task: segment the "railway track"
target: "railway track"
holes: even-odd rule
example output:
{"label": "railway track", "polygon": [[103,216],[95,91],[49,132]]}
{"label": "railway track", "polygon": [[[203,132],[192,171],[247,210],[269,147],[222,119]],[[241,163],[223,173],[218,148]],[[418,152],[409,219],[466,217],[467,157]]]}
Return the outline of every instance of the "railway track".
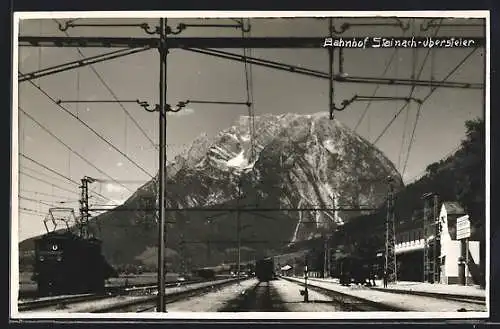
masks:
{"label": "railway track", "polygon": [[[118,293],[124,291],[124,290],[129,291],[139,290],[143,289],[147,289],[152,287],[156,287],[156,283],[152,282],[148,283],[133,284],[123,285],[107,285],[105,288],[105,294],[114,293]],[[19,290],[19,300],[24,300],[40,298],[49,297],[56,297],[60,295],[44,296],[40,296],[36,289],[32,290]],[[179,281],[175,281],[167,282],[166,287],[174,286],[180,283],[183,284],[187,283],[200,282],[205,280],[199,279],[195,280],[183,281],[184,282]]]}
{"label": "railway track", "polygon": [[18,312],[29,311],[51,307],[55,307],[57,309],[61,309],[65,308],[68,304],[82,302],[87,301],[104,299],[109,297],[108,295],[86,294],[80,295],[72,295],[64,296],[50,297],[21,302],[18,303]]}
{"label": "railway track", "polygon": [[286,311],[275,289],[270,282],[258,282],[251,288],[246,290],[244,294],[228,302],[226,306],[219,310],[221,312],[282,312]]}
{"label": "railway track", "polygon": [[[230,278],[232,279],[222,279],[204,284],[203,283],[190,289],[174,292],[166,292],[165,299],[166,304],[172,303],[181,300],[191,297],[198,296],[212,291],[216,289],[220,289],[246,279]],[[100,313],[123,312],[130,312],[141,313],[150,311],[151,312],[156,310],[157,296],[147,296],[147,297],[126,301],[112,305],[110,305],[92,310],[91,313]]]}
{"label": "railway track", "polygon": [[[18,311],[41,311],[45,309],[52,309],[61,310],[68,309],[73,312],[94,313],[121,312],[145,312],[156,309],[157,289],[155,284],[153,291],[149,290],[151,286],[130,288],[126,291],[116,294],[99,295],[93,294],[66,296],[61,296],[23,302],[18,305]],[[187,281],[180,284],[179,283],[166,285],[168,289],[187,287],[187,289],[178,291],[166,291],[166,302],[170,303],[190,297],[195,296],[235,283],[239,280],[235,279],[219,279],[214,281],[208,280]],[[134,295],[130,292],[136,292],[142,289],[148,289],[148,293],[141,296]],[[189,286],[195,286],[190,289]],[[102,303],[105,299],[106,303]]]}
{"label": "railway track", "polygon": [[[353,312],[353,311],[358,312],[399,312],[408,311],[408,310],[390,305],[347,294],[337,291],[325,288],[308,282],[307,286],[308,290],[312,290],[332,298],[332,302],[338,304],[344,311]],[[305,286],[304,282],[294,279],[286,277],[281,277],[281,279],[291,282],[303,287]]]}
{"label": "railway track", "polygon": [[[139,284],[124,286],[117,286],[119,285],[107,286],[105,288],[105,293],[114,293],[130,288],[135,288],[150,287],[154,285],[154,283],[141,283],[143,284]],[[35,288],[34,290],[21,290],[20,289],[18,298],[21,300],[35,299],[49,297],[56,297],[61,296],[63,295],[41,296],[40,296],[38,292]]]}
{"label": "railway track", "polygon": [[371,287],[370,289],[383,292],[390,293],[406,295],[412,295],[426,297],[434,298],[442,300],[447,300],[465,303],[481,305],[486,306],[486,299],[481,296],[467,296],[455,294],[441,293],[429,292],[409,290],[382,288]]}
{"label": "railway track", "polygon": [[[20,312],[25,311],[33,311],[48,308],[64,309],[68,307],[69,305],[84,302],[97,301],[114,297],[125,296],[135,296],[139,295],[146,296],[150,296],[156,292],[157,292],[157,285],[147,284],[140,284],[129,287],[117,286],[107,288],[105,294],[84,294],[68,295],[44,297],[28,300],[20,300],[18,303],[18,309]],[[179,282],[174,282],[166,284],[166,288],[172,288],[206,282],[212,280],[200,280],[202,279]]]}

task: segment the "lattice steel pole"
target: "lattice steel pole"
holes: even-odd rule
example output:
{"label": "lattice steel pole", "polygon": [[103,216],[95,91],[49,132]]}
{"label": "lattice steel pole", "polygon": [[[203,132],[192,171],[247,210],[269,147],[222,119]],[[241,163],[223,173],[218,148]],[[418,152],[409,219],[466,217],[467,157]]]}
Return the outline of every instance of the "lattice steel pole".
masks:
{"label": "lattice steel pole", "polygon": [[430,238],[433,233],[431,229],[431,232],[429,229],[431,225],[432,221],[429,221],[430,214],[429,197],[433,195],[433,193],[427,193],[422,196],[422,198],[424,201],[423,226],[424,250],[423,256],[424,266],[423,270],[424,282],[433,282],[433,264],[431,261],[430,248],[429,243],[430,245]]}
{"label": "lattice steel pole", "polygon": [[94,179],[87,176],[83,176],[85,177],[81,180],[82,184],[80,188],[81,188],[80,211],[81,218],[80,227],[80,235],[86,239],[89,235],[88,222],[90,217],[89,210],[89,201],[88,188],[88,184],[94,182]]}
{"label": "lattice steel pole", "polygon": [[423,261],[424,261],[423,268],[423,282],[427,282],[428,280],[429,267],[428,260],[428,239],[428,223],[427,225],[428,219],[428,213],[427,200],[424,200],[423,222],[423,236],[424,240]]}
{"label": "lattice steel pole", "polygon": [[440,281],[440,236],[441,232],[440,227],[439,210],[438,205],[439,207],[439,197],[436,193],[433,196],[433,224],[434,232],[433,255],[434,270],[433,275],[433,282],[436,283]]}
{"label": "lattice steel pole", "polygon": [[88,205],[88,182],[87,177],[84,177],[81,181],[82,185],[80,186],[81,190],[80,209],[80,223],[79,228],[80,234],[82,237],[86,237],[85,225],[87,224],[88,216],[89,218]]}
{"label": "lattice steel pole", "polygon": [[237,209],[236,213],[237,239],[237,282],[239,283],[240,278],[241,264],[241,221],[239,207],[240,207],[241,187],[241,182],[239,179],[238,184],[238,193],[236,203],[237,201],[237,206],[236,204]]}
{"label": "lattice steel pole", "polygon": [[394,213],[393,190],[393,180],[389,176],[388,180],[389,186],[387,202],[386,234],[385,245],[385,268],[384,268],[387,278],[387,282],[396,282],[397,278],[396,258],[395,251],[395,222]]}

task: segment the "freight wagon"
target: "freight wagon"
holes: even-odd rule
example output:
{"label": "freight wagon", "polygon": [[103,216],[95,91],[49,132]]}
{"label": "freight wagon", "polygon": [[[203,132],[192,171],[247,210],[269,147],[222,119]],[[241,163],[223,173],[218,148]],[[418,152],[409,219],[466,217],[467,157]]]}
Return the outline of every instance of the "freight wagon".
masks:
{"label": "freight wagon", "polygon": [[256,263],[255,270],[255,274],[259,281],[262,282],[267,282],[275,279],[276,278],[275,271],[274,262],[273,258],[265,258],[267,259],[262,259],[257,261]]}

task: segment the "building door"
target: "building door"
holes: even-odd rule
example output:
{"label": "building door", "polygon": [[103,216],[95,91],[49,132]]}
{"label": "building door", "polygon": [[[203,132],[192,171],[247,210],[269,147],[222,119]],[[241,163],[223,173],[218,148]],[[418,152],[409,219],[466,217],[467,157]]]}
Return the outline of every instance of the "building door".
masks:
{"label": "building door", "polygon": [[440,283],[443,284],[448,284],[446,277],[446,272],[445,268],[446,268],[445,264],[446,260],[446,256],[442,256],[440,260]]}

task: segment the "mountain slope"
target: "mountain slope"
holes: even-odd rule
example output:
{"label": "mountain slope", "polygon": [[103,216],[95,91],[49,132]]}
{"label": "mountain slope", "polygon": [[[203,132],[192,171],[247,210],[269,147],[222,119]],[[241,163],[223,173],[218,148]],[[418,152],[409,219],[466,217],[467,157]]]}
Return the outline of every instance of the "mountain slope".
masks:
{"label": "mountain slope", "polygon": [[[248,117],[243,117],[233,126],[222,131],[216,137],[199,136],[186,151],[175,158],[167,167],[166,206],[171,209],[204,208],[220,208],[216,211],[168,211],[167,216],[167,247],[176,251],[187,264],[202,265],[223,261],[230,262],[236,259],[234,251],[237,233],[237,213],[230,210],[238,207],[244,209],[240,213],[242,246],[248,247],[241,259],[261,256],[274,249],[278,249],[290,242],[309,239],[322,231],[342,224],[363,213],[350,211],[320,211],[312,209],[333,208],[379,207],[384,201],[387,191],[386,177],[392,177],[398,190],[403,186],[401,178],[394,166],[378,149],[336,120],[330,121],[325,114],[306,115],[286,114],[255,116],[255,149],[252,153],[248,125]],[[155,179],[142,187],[120,207],[97,218],[101,230],[106,256],[114,263],[128,263],[157,244],[157,224],[154,212],[147,209],[155,206]],[[297,208],[308,209],[301,211],[284,211]]]}

